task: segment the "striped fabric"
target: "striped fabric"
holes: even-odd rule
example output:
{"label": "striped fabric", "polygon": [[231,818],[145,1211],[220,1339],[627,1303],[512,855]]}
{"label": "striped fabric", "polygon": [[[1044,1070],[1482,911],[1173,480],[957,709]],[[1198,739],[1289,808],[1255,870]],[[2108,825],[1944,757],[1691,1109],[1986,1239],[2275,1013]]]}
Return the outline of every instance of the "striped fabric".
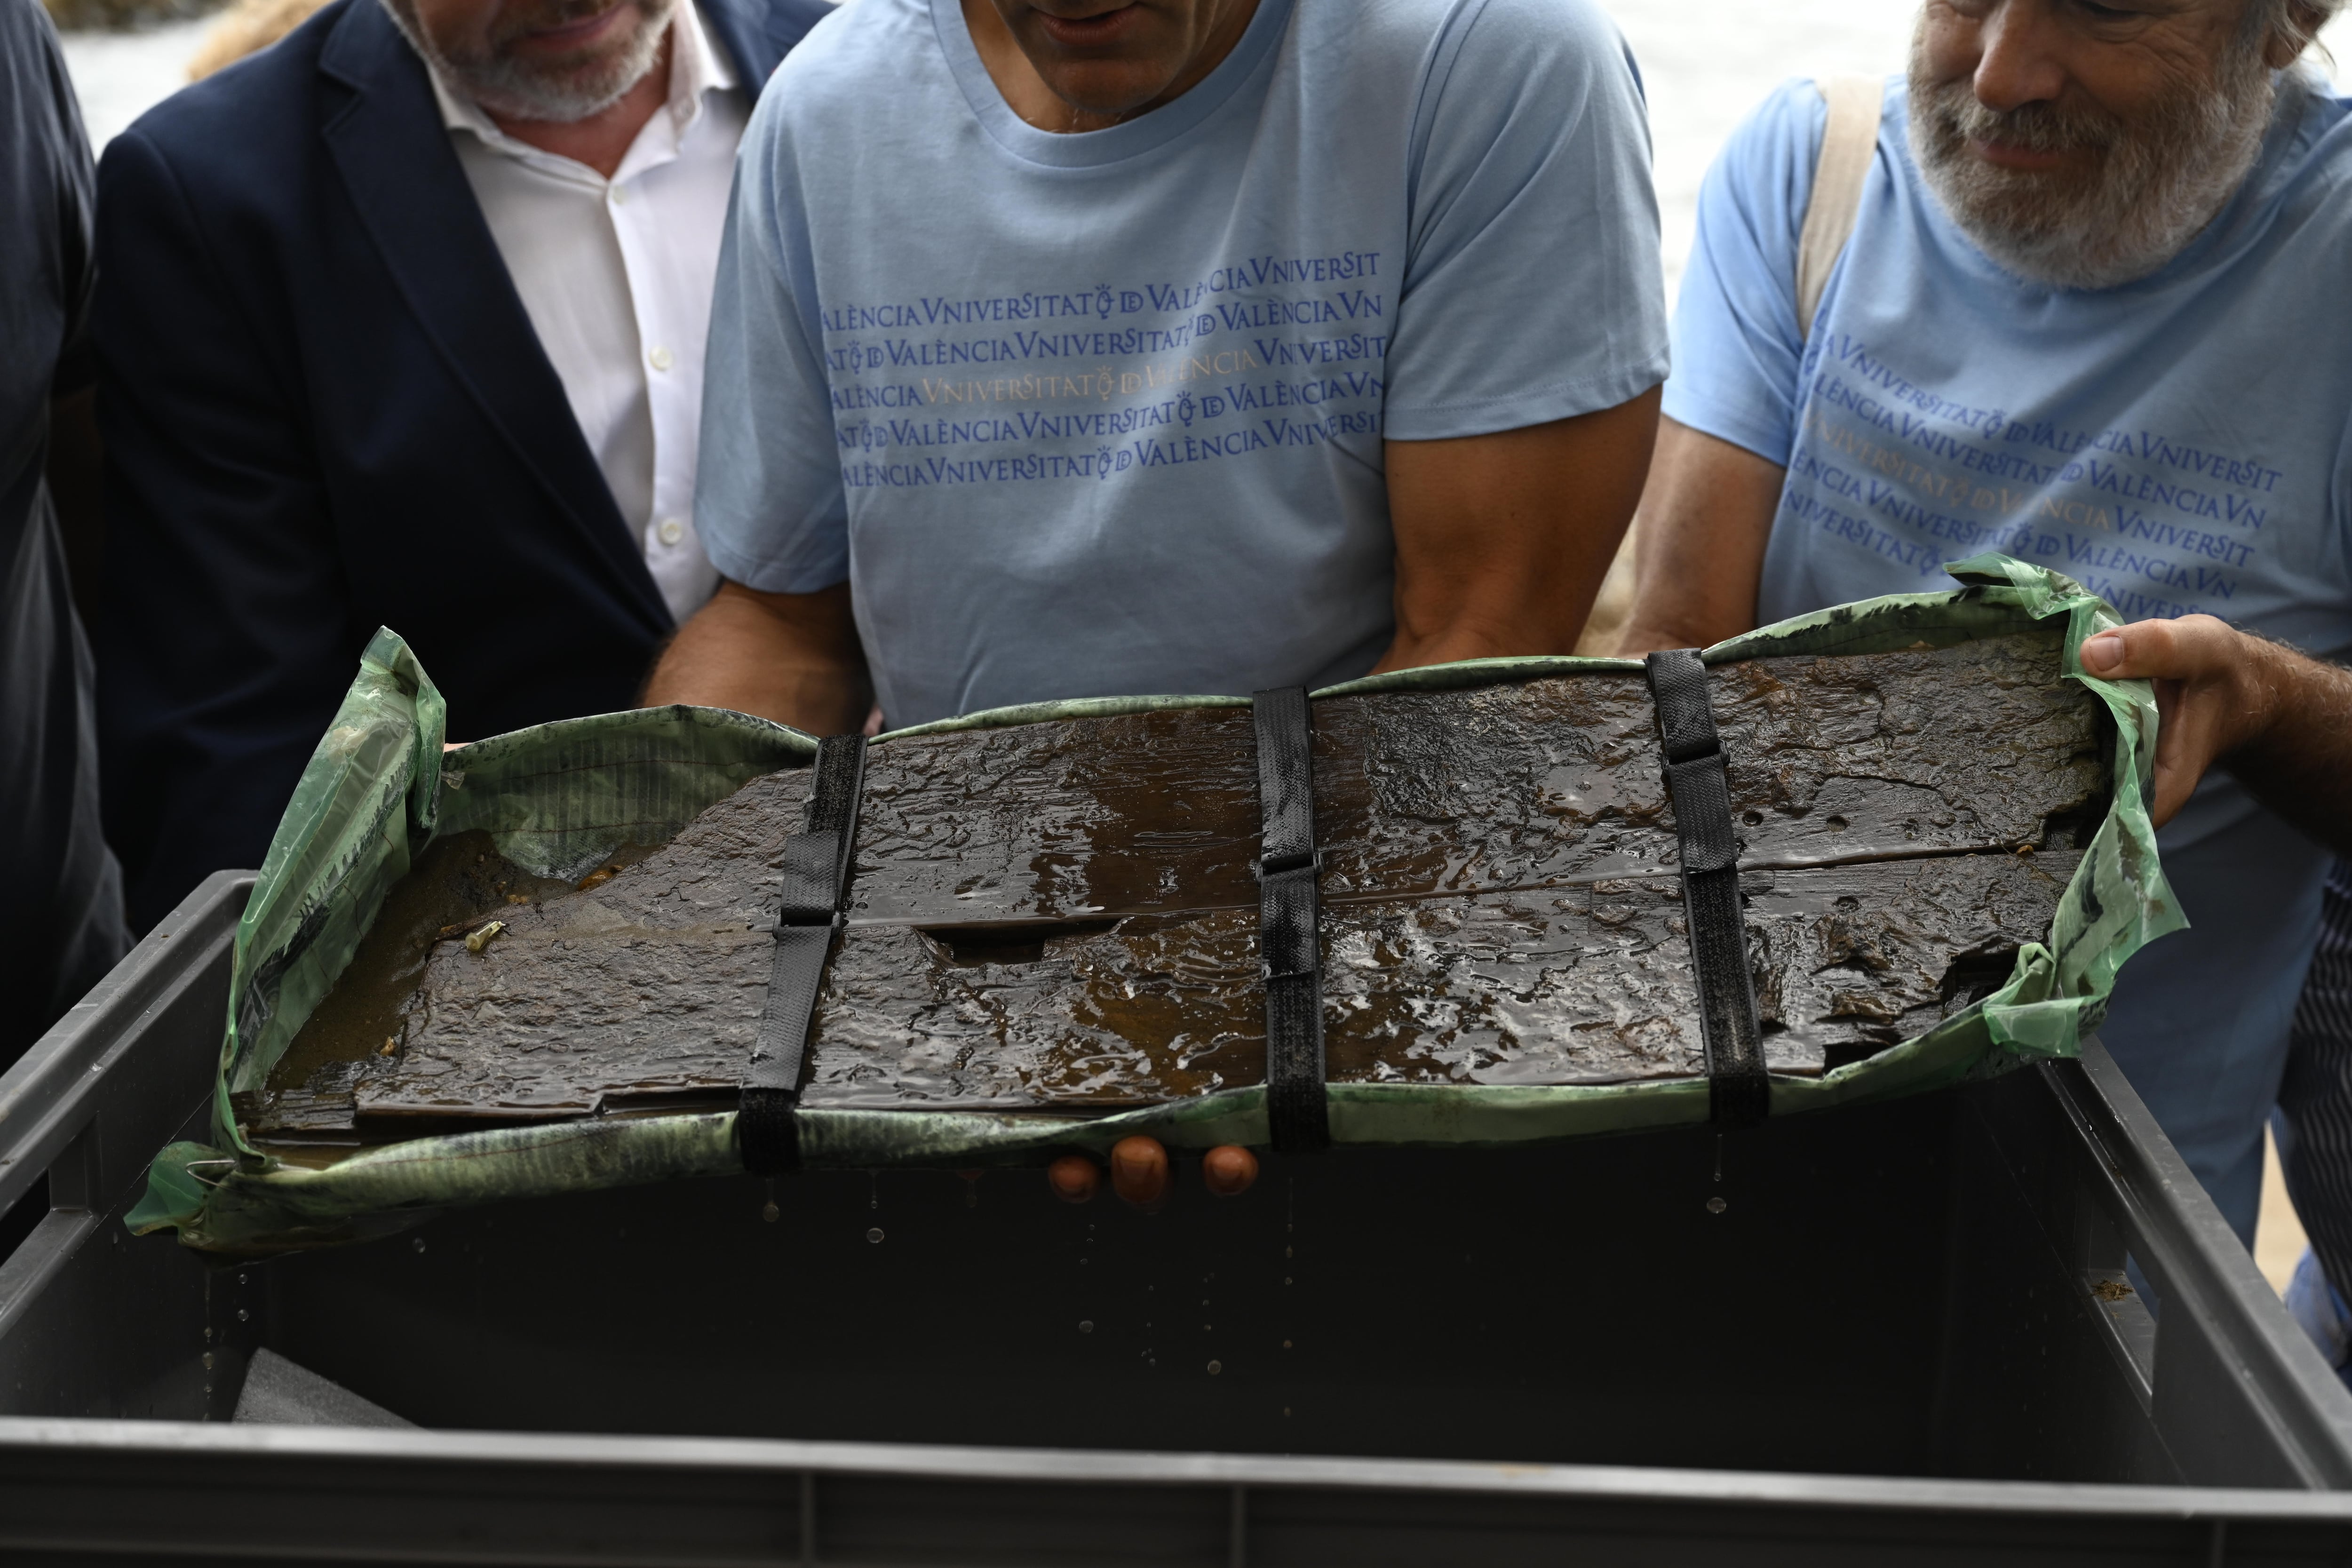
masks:
{"label": "striped fabric", "polygon": [[2289,1134],[2280,1142],[2284,1174],[2314,1249],[2338,1294],[2352,1299],[2352,858],[2336,862],[2324,895],[2321,936],[2295,1016],[2290,1053],[2277,1100]]}

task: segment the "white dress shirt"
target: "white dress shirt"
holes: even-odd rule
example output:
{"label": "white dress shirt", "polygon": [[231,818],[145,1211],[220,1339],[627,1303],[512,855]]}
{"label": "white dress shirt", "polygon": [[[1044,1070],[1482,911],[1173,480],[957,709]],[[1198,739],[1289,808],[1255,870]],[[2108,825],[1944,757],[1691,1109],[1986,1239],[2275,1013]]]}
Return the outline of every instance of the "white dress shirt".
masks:
{"label": "white dress shirt", "polygon": [[562,384],[575,418],[674,617],[682,622],[710,596],[718,580],[692,523],[705,340],[736,151],[749,111],[728,61],[709,42],[692,5],[681,2],[673,24],[668,100],[640,132],[609,182],[586,164],[518,142],[433,75],[435,91],[463,167],[539,338]]}

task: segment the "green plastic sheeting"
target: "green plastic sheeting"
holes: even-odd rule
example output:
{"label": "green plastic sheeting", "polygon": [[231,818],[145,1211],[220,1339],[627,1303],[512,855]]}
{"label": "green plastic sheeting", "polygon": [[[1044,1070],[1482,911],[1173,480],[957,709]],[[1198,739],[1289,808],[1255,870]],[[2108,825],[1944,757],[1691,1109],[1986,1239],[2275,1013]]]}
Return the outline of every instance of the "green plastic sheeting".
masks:
{"label": "green plastic sheeting", "polygon": [[[427,1138],[367,1150],[322,1167],[292,1163],[247,1146],[230,1116],[231,1093],[259,1087],[368,931],[391,887],[436,835],[487,829],[505,856],[538,875],[575,879],[625,843],[663,842],[751,778],[812,759],[811,736],[730,711],[674,707],[561,721],[443,752],[444,704],[404,642],[385,629],[367,647],[359,676],[295,790],[238,930],[215,1103],[214,1146],[176,1142],[159,1153],[130,1226],[139,1234],[173,1226],[186,1246],[251,1255],[385,1235],[446,1207],[742,1171],[731,1112],[600,1120]],[[1958,591],[1879,598],[1781,622],[1706,650],[1710,665],[1769,656],[1858,654],[1953,644],[2039,627],[2063,638],[2065,671],[2102,697],[2116,720],[2113,803],[2062,900],[2046,942],[2024,947],[2004,985],[1925,1034],[1817,1079],[1773,1078],[1774,1116],[1920,1091],[2074,1051],[2101,1016],[2117,969],[2145,942],[2185,924],[2162,875],[2145,801],[2158,718],[2147,683],[2100,681],[2081,669],[2081,642],[2121,618],[2072,579],[1995,554],[1953,565]],[[808,1165],[839,1168],[1030,1164],[1148,1132],[1180,1149],[1268,1142],[1263,1089],[1252,1087],[1112,1115],[804,1110],[800,1145]],[[1328,1090],[1335,1144],[1499,1145],[1696,1123],[1709,1114],[1706,1084],[1691,1079],[1609,1086],[1537,1087],[1333,1084]],[[1549,658],[1477,660],[1367,678],[1315,695],[1462,689],[1574,673],[1640,670],[1639,660]],[[1046,703],[961,717],[880,737],[882,747],[907,736],[1187,706],[1246,706],[1234,698],[1152,698]]]}

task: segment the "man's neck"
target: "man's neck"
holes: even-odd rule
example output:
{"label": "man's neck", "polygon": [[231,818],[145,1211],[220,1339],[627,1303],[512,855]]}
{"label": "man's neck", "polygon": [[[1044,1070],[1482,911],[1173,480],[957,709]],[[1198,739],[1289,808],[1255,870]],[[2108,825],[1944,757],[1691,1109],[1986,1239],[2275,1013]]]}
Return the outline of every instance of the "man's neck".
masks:
{"label": "man's neck", "polygon": [[1259,0],[1243,0],[1230,8],[1216,34],[1166,89],[1150,100],[1119,112],[1100,112],[1064,100],[1041,76],[989,0],[959,0],[970,37],[994,85],[1017,117],[1037,129],[1064,134],[1100,131],[1141,116],[1183,95],[1212,73],[1240,42],[1255,13]]}
{"label": "man's neck", "polygon": [[487,109],[483,110],[502,132],[527,145],[583,163],[609,181],[646,125],[668,100],[678,25],[673,23],[653,68],[621,98],[603,110],[574,122],[515,119]]}

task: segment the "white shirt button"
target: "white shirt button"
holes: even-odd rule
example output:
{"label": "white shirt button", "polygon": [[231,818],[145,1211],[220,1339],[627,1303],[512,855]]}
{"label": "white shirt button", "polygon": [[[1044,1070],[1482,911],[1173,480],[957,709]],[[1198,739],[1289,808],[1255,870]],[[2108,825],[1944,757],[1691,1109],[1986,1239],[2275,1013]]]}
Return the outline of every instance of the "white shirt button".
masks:
{"label": "white shirt button", "polygon": [[613,205],[625,205],[628,199],[626,188],[617,184],[608,187],[608,198]]}
{"label": "white shirt button", "polygon": [[683,521],[679,518],[672,517],[661,521],[656,531],[660,542],[666,545],[676,546],[682,540],[685,530]]}
{"label": "white shirt button", "polygon": [[648,359],[651,365],[656,372],[665,372],[671,368],[675,359],[672,353],[666,346],[656,345],[649,353]]}

